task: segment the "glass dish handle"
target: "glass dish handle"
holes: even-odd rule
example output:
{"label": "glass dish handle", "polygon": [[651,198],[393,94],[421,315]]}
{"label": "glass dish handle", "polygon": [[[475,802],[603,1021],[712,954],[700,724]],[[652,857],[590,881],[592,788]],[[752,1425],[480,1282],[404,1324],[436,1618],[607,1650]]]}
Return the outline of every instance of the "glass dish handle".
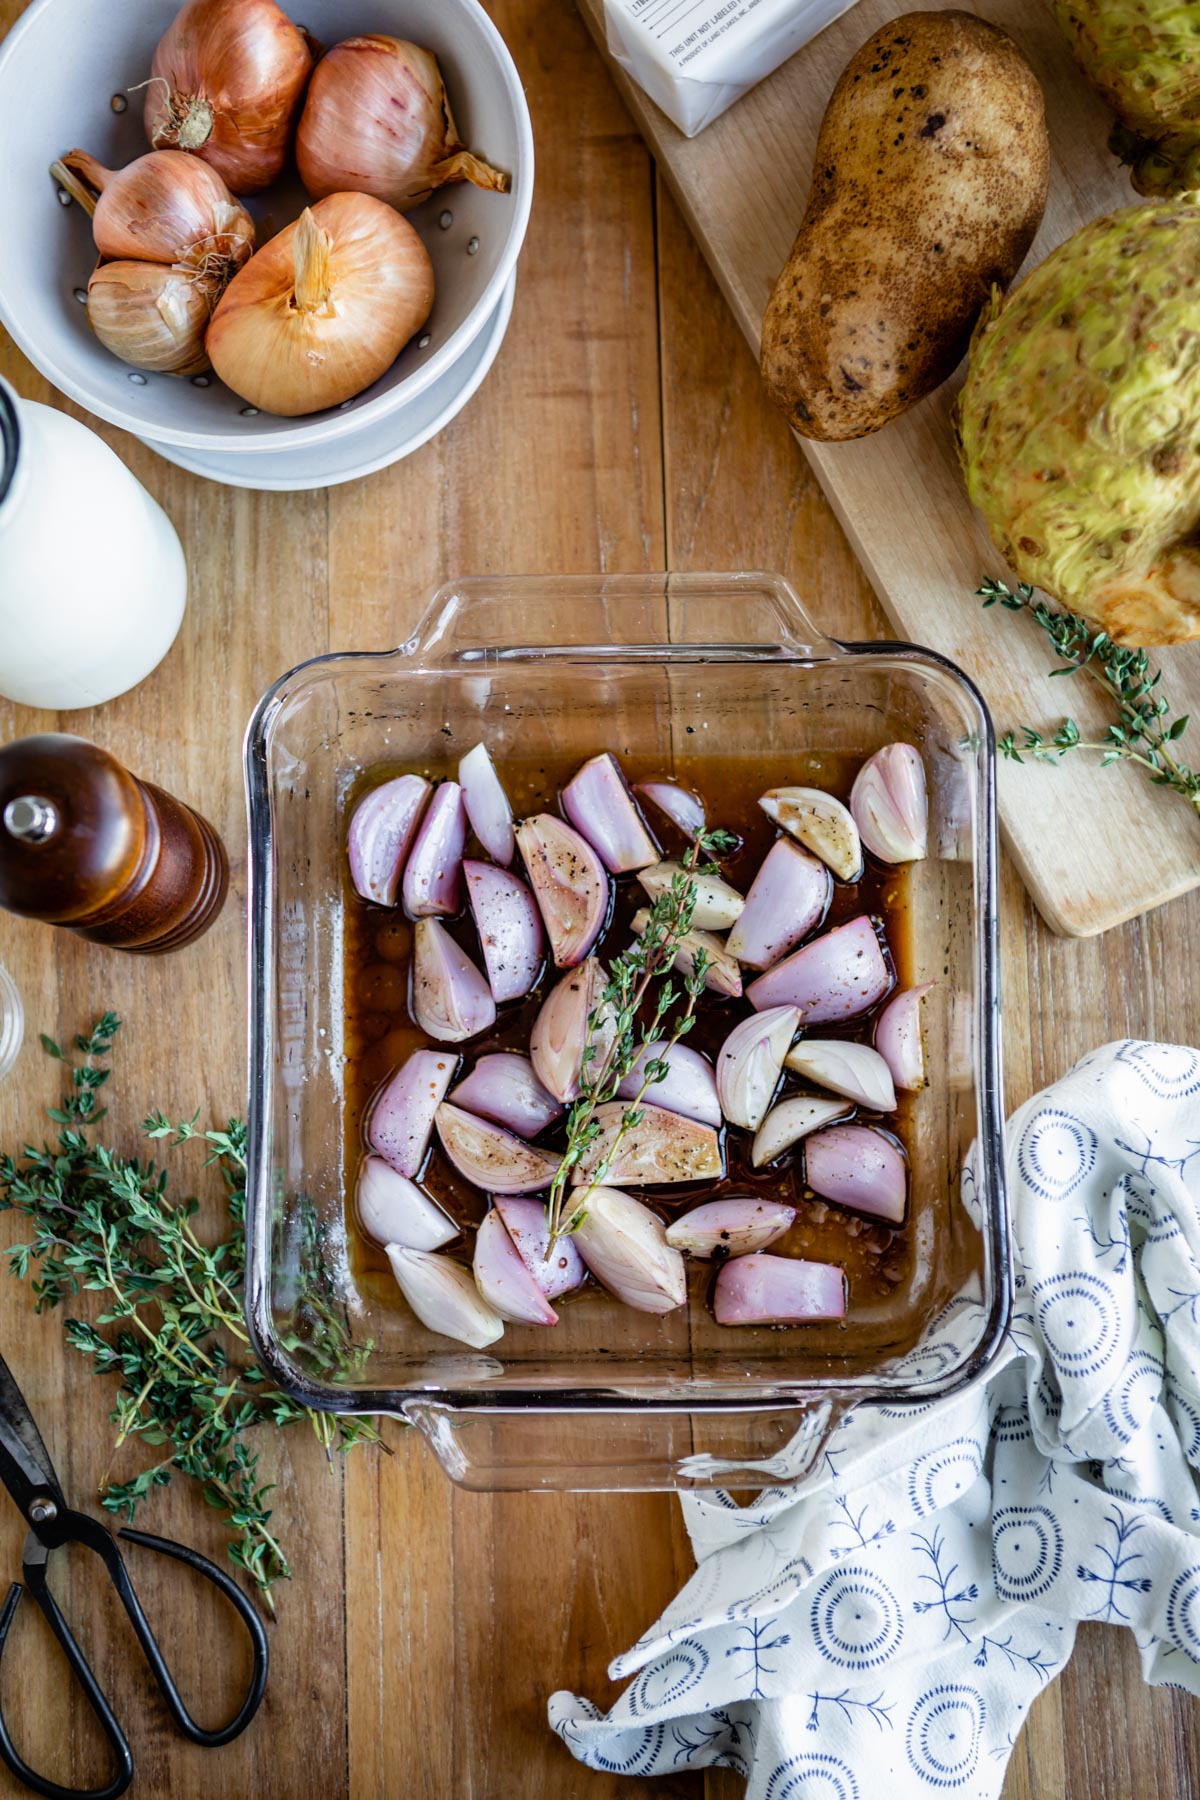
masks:
{"label": "glass dish handle", "polygon": [[472,1491],[693,1491],[790,1486],[809,1476],[854,1396],[829,1392],[792,1406],[700,1413],[594,1408],[574,1411],[550,1409],[467,1411],[429,1399],[412,1399],[403,1407],[402,1416],[422,1432],[446,1473],[458,1485]]}
{"label": "glass dish handle", "polygon": [[648,662],[669,654],[673,660],[705,659],[718,651],[724,659],[825,662],[846,654],[842,645],[819,630],[793,587],[781,576],[760,573],[684,574],[662,573],[600,577],[531,576],[453,581],[438,589],[402,653],[428,667],[510,660],[624,656]]}

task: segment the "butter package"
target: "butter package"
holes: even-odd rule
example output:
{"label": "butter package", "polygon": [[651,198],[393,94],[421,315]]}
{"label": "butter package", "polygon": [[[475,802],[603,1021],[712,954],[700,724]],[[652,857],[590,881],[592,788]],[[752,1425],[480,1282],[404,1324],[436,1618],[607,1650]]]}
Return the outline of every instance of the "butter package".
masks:
{"label": "butter package", "polygon": [[750,88],[759,82],[852,5],[855,0],[604,0],[608,47],[612,56],[687,136],[694,137]]}

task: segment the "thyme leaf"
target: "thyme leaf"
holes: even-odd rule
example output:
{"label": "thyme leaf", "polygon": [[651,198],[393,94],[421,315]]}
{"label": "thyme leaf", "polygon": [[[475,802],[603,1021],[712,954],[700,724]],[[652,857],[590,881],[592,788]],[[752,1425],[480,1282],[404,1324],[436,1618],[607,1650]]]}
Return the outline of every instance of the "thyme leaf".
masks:
{"label": "thyme leaf", "polygon": [[1037,598],[1031,585],[1019,582],[1014,589],[1002,580],[988,579],[976,590],[986,609],[998,604],[1007,611],[1027,613],[1044,632],[1062,666],[1050,670],[1051,678],[1081,674],[1098,684],[1112,704],[1117,715],[1098,742],[1084,740],[1075,719],[1065,716],[1050,738],[1027,725],[1006,732],[997,746],[1007,760],[1053,763],[1074,750],[1099,754],[1102,767],[1124,761],[1141,769],[1151,784],[1172,789],[1200,813],[1200,776],[1174,750],[1189,724],[1189,715],[1172,717],[1169,703],[1161,687],[1162,671],[1152,665],[1144,649],[1121,646],[1076,613],[1056,609]]}
{"label": "thyme leaf", "polygon": [[[37,1311],[55,1308],[88,1290],[102,1296],[102,1310],[92,1319],[69,1317],[63,1323],[67,1343],[120,1383],[110,1418],[116,1429],[113,1459],[135,1438],[159,1454],[126,1479],[106,1473],[99,1490],[103,1507],[132,1521],[141,1502],[179,1473],[196,1481],[206,1502],[225,1515],[234,1533],[227,1551],[274,1611],[271,1586],[293,1572],[272,1523],[271,1482],[260,1472],[256,1428],[309,1422],[328,1455],[366,1442],[385,1446],[370,1420],[312,1412],[275,1386],[252,1354],[242,1317],[245,1266],[246,1130],[241,1120],[203,1128],[198,1117],[175,1123],[156,1110],[142,1123],[144,1134],[172,1151],[194,1140],[207,1146],[206,1164],[221,1175],[229,1218],[226,1236],[211,1245],[196,1232],[197,1199],[169,1196],[167,1170],[150,1160],[122,1158],[90,1135],[106,1112],[97,1100],[110,1075],[105,1064],[121,1022],[109,1011],[73,1045],[79,1061],[43,1034],[42,1048],[70,1071],[70,1091],[48,1115],[59,1127],[55,1143],[0,1157],[0,1211],[18,1212],[32,1227],[30,1238],[6,1251],[11,1274],[29,1282]],[[300,1212],[305,1254],[304,1349],[323,1373],[347,1375],[360,1368],[371,1346],[354,1346],[322,1274],[319,1225],[310,1206]]]}

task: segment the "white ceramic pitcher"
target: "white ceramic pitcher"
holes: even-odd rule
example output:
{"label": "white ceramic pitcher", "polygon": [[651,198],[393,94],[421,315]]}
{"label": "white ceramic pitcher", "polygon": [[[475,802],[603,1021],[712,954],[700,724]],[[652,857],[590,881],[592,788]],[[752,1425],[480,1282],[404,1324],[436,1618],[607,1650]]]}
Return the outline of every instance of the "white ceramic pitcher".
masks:
{"label": "white ceramic pitcher", "polygon": [[63,710],[101,704],[139,683],[166,655],[178,631],[187,595],[187,569],[180,541],[167,515],[102,439],[81,423],[50,407],[21,398],[0,379],[0,696],[31,706]]}

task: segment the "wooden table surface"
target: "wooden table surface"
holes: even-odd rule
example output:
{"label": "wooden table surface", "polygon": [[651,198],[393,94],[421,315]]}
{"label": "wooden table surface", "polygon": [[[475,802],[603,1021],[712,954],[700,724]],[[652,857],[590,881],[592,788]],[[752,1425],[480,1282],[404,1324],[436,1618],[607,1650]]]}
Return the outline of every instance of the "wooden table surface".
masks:
{"label": "wooden table surface", "polygon": [[[23,992],[31,1040],[0,1091],[0,1146],[41,1132],[39,1109],[57,1094],[54,1068],[36,1050],[36,1032],[71,1033],[109,1005],[127,1018],[113,1082],[113,1133],[126,1145],[149,1106],[224,1117],[244,1107],[244,824],[239,761],[242,728],[259,693],[284,668],[329,648],[384,648],[402,640],[436,582],[463,572],[766,568],[789,575],[828,631],[852,638],[884,634],[884,619],[786,428],[764,403],[752,361],[575,12],[559,0],[497,0],[491,7],[526,81],[539,150],[538,185],[510,333],[494,370],[461,418],[412,459],[350,487],[294,496],[245,493],[190,478],[119,432],[104,432],[173,516],[189,554],[193,593],[181,634],[165,664],[133,694],[56,723],[101,741],[137,771],[199,803],[224,833],[236,868],[228,909],[205,941],[166,960],[127,958],[0,914],[0,955]],[[331,1475],[316,1444],[298,1430],[264,1449],[277,1474],[276,1517],[295,1559],[296,1580],[280,1589],[269,1693],[258,1721],[239,1743],[217,1754],[192,1750],[167,1727],[129,1633],[86,1568],[71,1560],[58,1584],[133,1740],[142,1795],[305,1797],[423,1795],[432,1800],[634,1800],[736,1800],[742,1784],[728,1772],[636,1782],[582,1770],[545,1727],[546,1697],[562,1685],[608,1701],[607,1659],[635,1639],[684,1580],[692,1564],[676,1507],[670,1497],[480,1496],[456,1492],[414,1433],[390,1428],[394,1457],[359,1453]],[[1057,941],[1039,923],[1010,868],[1002,879],[1005,1055],[1009,1103],[1017,1104],[1091,1046],[1124,1033],[1195,1041],[1200,1030],[1200,893],[1094,941]],[[1186,1695],[1144,1689],[1130,1636],[1084,1626],[1072,1665],[1039,1699],[1011,1763],[1006,1800],[1177,1800],[1200,1792],[1199,1715]],[[110,1459],[109,1388],[65,1349],[57,1317],[34,1317],[24,1287],[0,1274],[0,1342],[36,1408],[69,1494],[87,1504]],[[62,1781],[96,1780],[103,1766],[94,1729],[40,1623],[18,1617],[1,1688],[26,1755]],[[197,1695],[238,1676],[222,1618],[195,1603],[188,1585],[141,1561],[138,1579],[164,1644]],[[154,1501],[144,1523],[220,1554],[218,1520],[181,1487]],[[27,397],[57,398],[0,334],[0,369]],[[21,1535],[15,1511],[0,1505],[0,1573],[18,1570]],[[47,728],[56,720],[0,702],[0,737]],[[0,0],[0,29],[12,25],[22,0]]]}

